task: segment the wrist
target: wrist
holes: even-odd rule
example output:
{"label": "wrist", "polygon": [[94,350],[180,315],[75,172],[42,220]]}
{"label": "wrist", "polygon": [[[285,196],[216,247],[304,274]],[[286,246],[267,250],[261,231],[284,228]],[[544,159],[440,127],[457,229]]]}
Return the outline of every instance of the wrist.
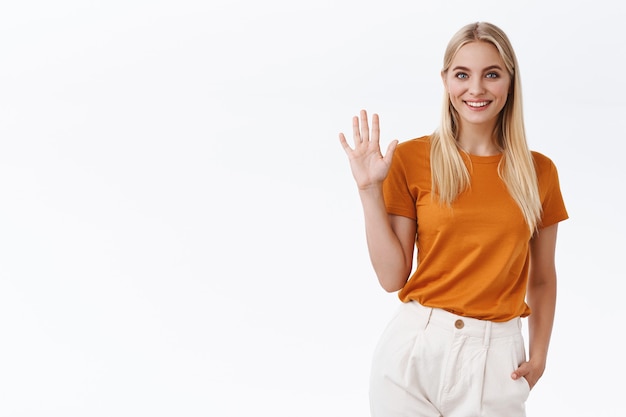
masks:
{"label": "wrist", "polygon": [[382,182],[378,182],[376,183],[372,183],[365,185],[360,185],[358,186],[358,190],[359,194],[364,195],[382,195]]}
{"label": "wrist", "polygon": [[539,354],[533,355],[531,354],[529,359],[528,362],[532,364],[534,368],[541,369],[545,369],[546,365],[547,359],[546,355],[537,355]]}

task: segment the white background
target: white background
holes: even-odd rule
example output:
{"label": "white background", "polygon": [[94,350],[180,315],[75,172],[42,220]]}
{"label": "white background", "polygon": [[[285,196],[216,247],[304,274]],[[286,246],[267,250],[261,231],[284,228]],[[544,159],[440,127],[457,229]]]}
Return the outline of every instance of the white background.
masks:
{"label": "white background", "polygon": [[384,148],[391,139],[405,140],[431,132],[437,125],[442,94],[439,72],[446,42],[461,25],[482,19],[498,24],[509,34],[520,60],[530,147],[551,157],[558,167],[570,218],[560,226],[557,258],[560,286],[557,316],[547,371],[528,401],[529,416],[623,416],[623,338],[626,310],[622,289],[626,226],[621,205],[626,171],[623,154],[626,87],[624,73],[625,6],[616,1],[356,1],[220,0],[42,1],[1,2],[0,17],[0,416],[289,416],[368,416],[367,388],[370,358],[381,331],[399,302],[378,286],[366,253],[361,208],[346,157],[336,138],[340,130],[350,135],[351,119],[362,107],[380,114]]}

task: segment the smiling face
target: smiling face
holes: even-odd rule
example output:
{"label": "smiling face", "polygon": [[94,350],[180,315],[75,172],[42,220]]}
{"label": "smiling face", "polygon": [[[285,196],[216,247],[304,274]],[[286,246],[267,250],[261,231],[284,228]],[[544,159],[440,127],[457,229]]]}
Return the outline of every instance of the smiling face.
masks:
{"label": "smiling face", "polygon": [[504,62],[495,46],[487,42],[475,41],[466,44],[458,50],[446,72],[441,74],[452,105],[459,115],[459,130],[476,129],[493,129],[501,111],[505,106],[510,88],[511,80]]}

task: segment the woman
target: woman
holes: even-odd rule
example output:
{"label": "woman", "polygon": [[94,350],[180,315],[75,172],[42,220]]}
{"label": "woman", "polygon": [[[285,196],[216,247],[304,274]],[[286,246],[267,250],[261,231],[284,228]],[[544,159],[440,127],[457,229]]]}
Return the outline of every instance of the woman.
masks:
{"label": "woman", "polygon": [[[363,207],[369,256],[382,288],[390,292],[399,291],[401,306],[381,337],[372,365],[370,397],[372,415],[383,417],[406,416],[460,417],[485,416],[508,417],[524,416],[527,396],[544,372],[553,323],[556,295],[555,249],[558,223],[568,217],[560,191],[557,170],[549,158],[528,149],[523,122],[520,76],[516,57],[505,32],[491,24],[482,22],[465,26],[449,41],[441,74],[445,90],[442,116],[439,128],[433,134],[401,143],[393,140],[383,156],[379,144],[379,118],[374,113],[370,132],[366,111],[353,118],[354,149],[340,133],[340,142],[347,153]],[[529,317],[529,357],[527,361],[520,323],[522,317]],[[414,247],[417,251],[417,266],[413,267]]]}

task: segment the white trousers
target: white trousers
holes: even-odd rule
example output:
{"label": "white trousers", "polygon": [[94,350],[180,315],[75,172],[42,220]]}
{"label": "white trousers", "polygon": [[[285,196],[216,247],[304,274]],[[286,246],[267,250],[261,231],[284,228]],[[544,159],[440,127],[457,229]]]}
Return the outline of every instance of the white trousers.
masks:
{"label": "white trousers", "polygon": [[524,417],[526,401],[531,390],[524,377],[514,381],[510,375],[526,358],[520,318],[504,323],[485,321],[458,316],[443,310],[424,307],[416,302],[403,303],[385,330],[376,349],[372,365],[370,384],[370,407],[372,417]]}

